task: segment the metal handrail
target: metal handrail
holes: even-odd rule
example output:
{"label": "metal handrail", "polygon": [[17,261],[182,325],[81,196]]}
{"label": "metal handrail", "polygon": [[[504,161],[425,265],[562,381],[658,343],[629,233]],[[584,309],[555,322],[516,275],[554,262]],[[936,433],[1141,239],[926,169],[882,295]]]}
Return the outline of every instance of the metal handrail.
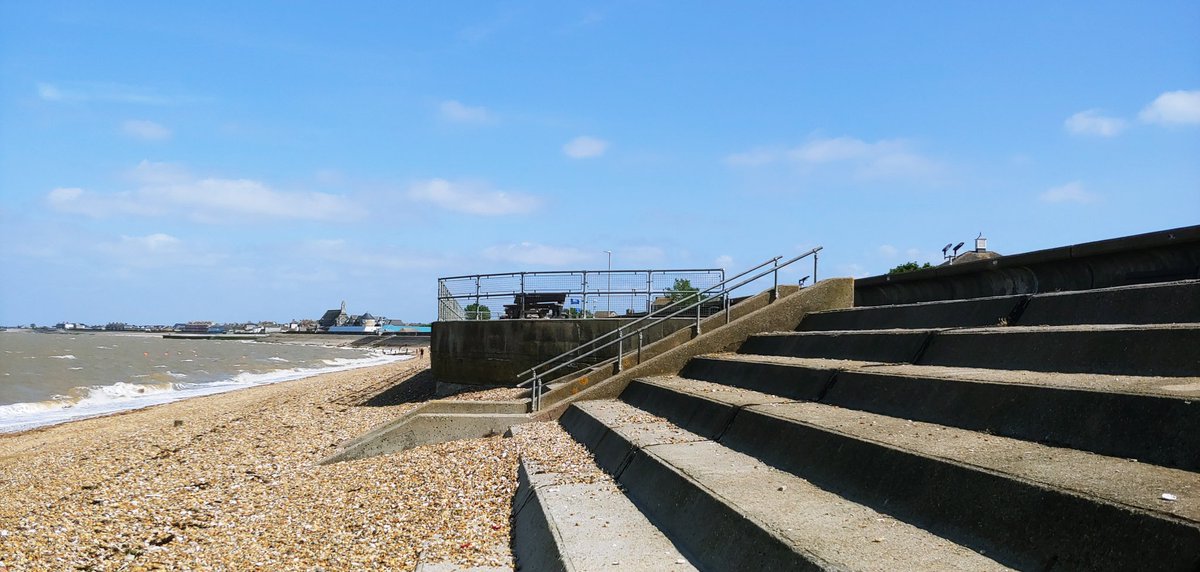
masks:
{"label": "metal handrail", "polygon": [[[824,247],[818,246],[781,264],[777,261],[783,257],[776,257],[756,266],[704,291],[695,293],[697,301],[666,316],[661,317],[652,323],[644,325],[631,333],[623,333],[626,327],[636,322],[620,327],[616,331],[618,338],[570,360],[549,368],[539,374],[537,369],[576,351],[581,347],[595,343],[612,332],[583,344],[572,350],[518,374],[518,378],[532,371],[534,378],[517,384],[519,388],[531,383],[531,406],[534,411],[540,410],[545,377],[549,374],[569,366],[614,344],[618,344],[618,353],[616,357],[606,359],[593,367],[603,366],[615,361],[619,373],[623,359],[623,341],[637,334],[639,341],[639,361],[640,357],[642,333],[647,330],[694,308],[696,309],[696,335],[700,334],[700,307],[711,299],[701,299],[700,295],[716,287],[727,283],[774,262],[773,268],[757,274],[723,290],[717,295],[724,296],[726,323],[730,321],[728,294],[737,289],[769,274],[774,274],[774,284],[772,290],[772,300],[776,299],[778,288],[778,270],[809,256],[814,256],[813,283],[816,284],[818,253]],[[638,320],[649,318],[650,314]]]}
{"label": "metal handrail", "polygon": [[[685,302],[693,296],[701,296],[708,293],[714,289],[722,287],[726,284],[776,261],[783,257],[777,256],[745,271],[722,281],[702,291],[688,292],[684,298],[674,301],[660,309],[655,310],[627,324],[622,325],[618,330],[612,330],[561,354],[546,360],[516,375],[518,380],[533,372],[538,368],[542,367],[566,357],[576,352],[582,347],[589,344],[594,344],[608,337],[619,333],[620,329],[628,328],[642,322],[655,317],[656,313],[663,312],[678,304]],[[530,381],[526,381],[516,385],[521,388]],[[579,357],[586,357],[589,353]]]}

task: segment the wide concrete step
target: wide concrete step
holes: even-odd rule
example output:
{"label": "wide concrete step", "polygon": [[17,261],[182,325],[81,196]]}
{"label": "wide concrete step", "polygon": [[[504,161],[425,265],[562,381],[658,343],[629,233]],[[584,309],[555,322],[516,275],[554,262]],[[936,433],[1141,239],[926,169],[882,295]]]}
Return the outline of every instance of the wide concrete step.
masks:
{"label": "wide concrete step", "polygon": [[579,478],[579,472],[566,473],[552,472],[529,458],[523,458],[518,469],[518,486],[513,509],[513,551],[519,571],[585,571],[617,569],[683,572],[697,570],[670,540],[642,514],[611,478]]}
{"label": "wide concrete step", "polygon": [[801,478],[821,488],[987,554],[1011,566],[1028,569],[1130,570],[1150,566],[1161,569],[1193,570],[1200,565],[1200,474],[928,423],[907,420],[816,403],[790,401],[762,393],[676,377],[635,381],[620,398],[640,409]]}
{"label": "wide concrete step", "polygon": [[812,313],[805,317],[798,329],[804,331],[857,330],[872,329],[916,329],[1013,325],[1146,324],[1185,323],[1200,322],[1200,279],[1174,282],[1065,292],[1017,295],[882,306],[869,306]]}
{"label": "wide concrete step", "polygon": [[1155,376],[1200,376],[1200,323],[1154,325],[1025,326],[943,330],[878,330],[768,333],[750,336],[737,351],[743,354],[832,358],[884,362],[1052,372]]}
{"label": "wide concrete step", "polygon": [[994,326],[1010,322],[1029,299],[1028,295],[1007,296],[883,306],[870,306],[808,313],[797,328],[801,331],[867,330],[882,329],[917,329]]}
{"label": "wide concrete step", "polygon": [[721,354],[693,358],[680,373],[681,377],[718,383],[793,400],[809,401],[994,434],[1200,472],[1200,377],[1188,378],[1072,374],[798,358]]}
{"label": "wide concrete step", "polygon": [[766,466],[761,462],[618,401],[590,401],[573,404],[559,421],[566,430],[595,453],[598,464],[613,475],[641,510],[687,553],[698,568],[706,570],[995,570],[1008,569],[986,556],[827,491],[795,475]]}

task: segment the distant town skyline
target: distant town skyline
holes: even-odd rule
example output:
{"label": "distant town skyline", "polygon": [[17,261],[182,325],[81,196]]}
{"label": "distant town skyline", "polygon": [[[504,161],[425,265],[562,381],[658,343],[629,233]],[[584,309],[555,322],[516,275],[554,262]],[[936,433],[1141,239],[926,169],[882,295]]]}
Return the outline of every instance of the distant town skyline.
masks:
{"label": "distant town skyline", "polygon": [[990,250],[1010,254],[1200,223],[1200,4],[1193,1],[952,3],[479,3],[463,5],[124,2],[99,4],[52,1],[0,4],[0,324],[213,321],[312,316],[346,299],[353,308],[418,323],[436,319],[436,277],[490,272],[719,267],[736,272],[775,255],[790,256],[821,245],[821,277],[875,275],[908,261],[940,263],[942,246],[987,236]]}

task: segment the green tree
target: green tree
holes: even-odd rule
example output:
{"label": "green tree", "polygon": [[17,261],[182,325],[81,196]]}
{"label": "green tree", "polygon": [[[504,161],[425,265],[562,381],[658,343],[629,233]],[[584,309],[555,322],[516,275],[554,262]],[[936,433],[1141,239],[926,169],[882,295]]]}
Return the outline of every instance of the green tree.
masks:
{"label": "green tree", "polygon": [[691,284],[690,279],[675,279],[673,286],[665,290],[672,303],[681,302],[680,307],[689,305],[698,301],[698,295],[699,289]]}
{"label": "green tree", "polygon": [[465,307],[465,315],[467,320],[490,320],[491,316],[491,311],[487,306],[476,303],[473,303]]}
{"label": "green tree", "polygon": [[925,263],[919,266],[917,262],[914,261],[910,261],[895,267],[889,270],[888,274],[897,274],[932,268],[934,267],[928,262]]}

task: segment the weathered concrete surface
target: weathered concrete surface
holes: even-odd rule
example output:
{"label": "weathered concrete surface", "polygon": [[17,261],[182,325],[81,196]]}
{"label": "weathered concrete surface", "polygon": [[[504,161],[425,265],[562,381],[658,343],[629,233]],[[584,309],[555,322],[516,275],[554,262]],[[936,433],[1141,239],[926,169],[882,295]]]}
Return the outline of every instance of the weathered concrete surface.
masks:
{"label": "weathered concrete surface", "polygon": [[836,278],[822,281],[812,286],[782,296],[773,302],[716,328],[704,331],[700,337],[686,341],[638,364],[629,366],[621,372],[600,380],[582,378],[557,388],[543,396],[543,411],[536,415],[539,420],[556,420],[570,403],[581,400],[615,398],[637,377],[673,374],[681,370],[691,358],[700,355],[734,349],[755,333],[794,329],[808,312],[850,307],[853,299],[853,278]]}
{"label": "weathered concrete surface", "polygon": [[962,300],[929,302],[901,305],[871,306],[812,313],[806,316],[798,328],[802,331],[855,330],[893,329],[900,328],[916,329],[991,326],[1000,325],[1001,320],[1008,320],[1029,296],[1019,295]]}
{"label": "weathered concrete surface", "polygon": [[[1007,558],[1006,563],[1022,568],[1043,567],[1052,560],[1068,569],[1131,569],[1148,562],[1167,569],[1185,569],[1200,562],[1200,500],[1189,491],[1200,491],[1200,474],[974,432],[814,403],[781,402],[773,396],[698,381],[675,378],[638,381],[658,394],[652,399],[642,399],[638,409],[664,417],[683,429],[710,430],[707,419],[694,415],[698,407],[709,410],[725,406],[730,423],[719,432],[719,443],[800,477],[847,499],[884,511],[952,540]],[[1188,491],[1188,502],[1163,503],[1159,495],[1167,489]],[[1074,534],[1080,523],[1098,523],[1085,537]]]}
{"label": "weathered concrete surface", "polygon": [[859,279],[855,295],[855,307],[943,300],[1101,288],[1170,280],[1194,279],[1200,276],[1200,225],[1002,257],[895,275],[885,275]]}
{"label": "weathered concrete surface", "polygon": [[700,568],[716,570],[1006,570],[1004,566],[966,548],[821,489],[793,475],[768,467],[755,459],[651,417],[620,401],[590,401],[576,404],[561,421],[565,429],[596,452],[598,464],[610,471],[639,506],[690,554]]}
{"label": "weathered concrete surface", "polygon": [[1051,293],[1033,296],[1017,320],[1008,325],[1132,324],[1185,323],[1200,323],[1200,280],[1190,280],[1164,283],[1073,292]]}
{"label": "weathered concrete surface", "polygon": [[[1200,467],[1200,377],[1180,378],[1075,374],[914,365],[889,365],[880,363],[725,354],[695,358],[679,375],[683,378],[713,382],[795,400],[816,401],[835,406],[1039,442],[1195,471]],[[636,390],[647,391],[634,382],[621,398],[637,406]],[[667,383],[656,378],[658,386]]]}
{"label": "weathered concrete surface", "polygon": [[544,472],[525,458],[518,468],[518,489],[514,498],[513,521],[513,551],[519,570],[581,572],[617,567],[631,570],[692,571],[696,570],[665,535],[647,519],[610,479],[587,483],[559,483],[559,475]]}
{"label": "weathered concrete surface", "polygon": [[[319,464],[327,464],[350,460],[360,459],[398,452],[422,445],[504,434],[513,425],[528,422],[530,417],[524,413],[500,413],[485,411],[490,407],[477,405],[472,410],[484,412],[466,413],[445,413],[425,412],[407,416],[376,429],[348,444],[332,455],[322,460]],[[456,402],[462,404],[487,404],[491,402]],[[503,410],[512,405],[499,405],[494,407]]]}
{"label": "weathered concrete surface", "polygon": [[804,357],[822,357],[835,359],[866,360],[881,362],[910,362],[917,358],[929,340],[938,330],[901,330],[859,330],[822,332],[784,332],[757,334],[749,337],[737,351],[746,354]]}
{"label": "weathered concrete surface", "polygon": [[1067,326],[1038,326],[955,330],[936,333],[918,360],[920,364],[1076,373],[1093,373],[1156,376],[1195,376],[1200,370],[1200,324],[1168,324],[1132,326],[1107,325]]}
{"label": "weathered concrete surface", "polygon": [[[517,374],[543,362],[617,329],[634,320],[626,318],[599,319],[545,319],[433,322],[430,344],[432,373],[439,381],[460,384],[514,386],[517,381]],[[650,343],[694,322],[686,319],[672,319],[646,331],[644,342]],[[593,363],[616,355],[616,346],[597,353]]]}

